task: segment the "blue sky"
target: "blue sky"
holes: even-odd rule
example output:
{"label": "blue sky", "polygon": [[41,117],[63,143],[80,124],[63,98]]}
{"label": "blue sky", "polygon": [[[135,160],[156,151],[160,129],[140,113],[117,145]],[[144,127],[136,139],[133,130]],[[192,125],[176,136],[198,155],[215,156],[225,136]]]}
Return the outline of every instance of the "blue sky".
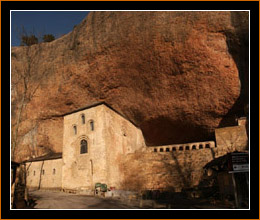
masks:
{"label": "blue sky", "polygon": [[57,38],[64,34],[66,34],[73,30],[73,27],[81,22],[87,15],[90,11],[11,11],[11,46],[20,46],[19,34],[18,33],[23,25],[28,34],[34,32],[36,36],[40,34],[41,36],[44,34],[53,34]]}

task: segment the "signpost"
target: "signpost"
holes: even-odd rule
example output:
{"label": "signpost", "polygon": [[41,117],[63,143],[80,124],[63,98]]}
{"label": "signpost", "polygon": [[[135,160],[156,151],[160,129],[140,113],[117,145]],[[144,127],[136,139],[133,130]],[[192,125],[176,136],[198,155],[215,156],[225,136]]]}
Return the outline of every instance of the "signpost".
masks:
{"label": "signpost", "polygon": [[[233,174],[232,175],[232,178],[234,190],[235,201],[236,207],[239,207],[238,197],[236,180],[235,177],[235,173],[248,172],[249,172],[249,157],[248,153],[232,153],[229,155],[228,162],[228,167],[229,173]],[[248,185],[248,182],[247,183]]]}
{"label": "signpost", "polygon": [[229,156],[228,163],[228,167],[229,173],[245,172],[249,172],[249,157],[248,153],[231,153]]}

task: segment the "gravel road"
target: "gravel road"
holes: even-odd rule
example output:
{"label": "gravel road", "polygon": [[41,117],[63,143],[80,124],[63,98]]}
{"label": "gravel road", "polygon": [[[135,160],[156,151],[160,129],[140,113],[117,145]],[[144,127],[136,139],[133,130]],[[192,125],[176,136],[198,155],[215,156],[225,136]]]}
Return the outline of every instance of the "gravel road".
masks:
{"label": "gravel road", "polygon": [[214,205],[210,200],[204,199],[195,199],[191,200],[185,199],[176,199],[171,201],[171,204],[164,203],[152,200],[142,200],[140,204],[140,200],[128,200],[116,198],[106,198],[75,194],[53,191],[49,191],[38,190],[34,191],[29,191],[29,198],[34,202],[30,205],[30,209],[220,209],[234,209],[233,202],[226,203],[222,201],[217,201]]}
{"label": "gravel road", "polygon": [[44,191],[38,190],[36,191],[31,191],[29,194],[30,198],[32,198],[34,202],[33,208],[36,209],[139,209],[139,204],[135,202],[131,202],[124,200],[113,198],[105,198],[90,196],[73,194],[61,192]]}

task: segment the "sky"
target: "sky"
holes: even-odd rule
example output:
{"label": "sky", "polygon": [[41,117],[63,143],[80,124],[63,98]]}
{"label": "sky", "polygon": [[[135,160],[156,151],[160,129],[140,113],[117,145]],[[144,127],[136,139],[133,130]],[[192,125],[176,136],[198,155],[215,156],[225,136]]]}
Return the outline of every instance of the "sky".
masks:
{"label": "sky", "polygon": [[68,33],[73,30],[73,27],[81,22],[87,15],[90,11],[11,11],[11,46],[20,46],[19,34],[23,26],[28,34],[35,33],[36,36],[39,35],[41,36],[45,34],[53,34],[57,39],[63,35]]}

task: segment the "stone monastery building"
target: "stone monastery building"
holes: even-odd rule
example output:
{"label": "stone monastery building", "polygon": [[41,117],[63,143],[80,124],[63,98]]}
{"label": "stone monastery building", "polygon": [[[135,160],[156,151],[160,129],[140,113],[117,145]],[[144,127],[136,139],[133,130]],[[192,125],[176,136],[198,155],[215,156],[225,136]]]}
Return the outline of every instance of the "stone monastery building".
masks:
{"label": "stone monastery building", "polygon": [[[26,184],[28,188],[34,188],[53,189],[67,191],[86,193],[91,193],[96,183],[103,183],[115,189],[126,190],[155,189],[163,189],[178,191],[185,187],[190,187],[198,184],[203,174],[203,166],[216,157],[221,156],[227,153],[231,146],[232,150],[244,150],[247,143],[247,136],[244,124],[240,122],[238,126],[223,128],[216,130],[216,140],[220,139],[218,145],[213,141],[173,145],[146,147],[144,139],[141,130],[119,113],[106,104],[102,102],[87,107],[64,115],[63,149],[61,153],[55,153],[25,161],[27,173]],[[236,143],[229,138],[232,136]],[[220,142],[224,138],[228,141]]]}

